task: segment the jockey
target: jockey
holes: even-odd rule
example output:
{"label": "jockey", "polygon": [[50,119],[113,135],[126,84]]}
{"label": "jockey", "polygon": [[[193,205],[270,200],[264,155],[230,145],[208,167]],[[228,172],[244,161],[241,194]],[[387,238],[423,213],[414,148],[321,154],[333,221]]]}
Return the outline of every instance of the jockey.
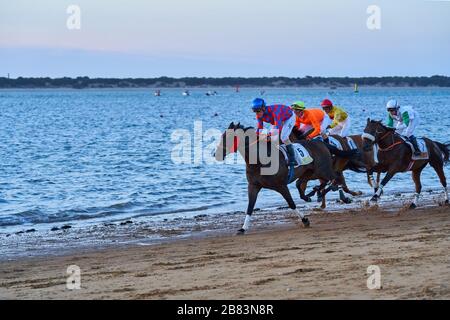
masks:
{"label": "jockey", "polygon": [[346,137],[349,135],[350,127],[350,119],[347,113],[341,108],[333,105],[331,101],[325,98],[321,104],[323,109],[327,114],[333,122],[330,126],[329,134],[334,135],[338,135],[342,137]]}
{"label": "jockey", "polygon": [[292,110],[293,109],[296,116],[296,122],[295,126],[304,133],[308,131],[312,128],[315,130],[308,136],[309,140],[315,138],[321,135],[323,139],[327,140],[329,134],[327,131],[328,126],[330,126],[332,122],[328,115],[323,111],[319,109],[305,109],[305,102],[299,101],[291,105]]}
{"label": "jockey", "polygon": [[264,128],[264,122],[269,123],[272,125],[270,132],[268,136],[272,140],[277,140],[279,136],[282,143],[286,144],[289,161],[289,165],[292,166],[296,164],[294,148],[289,138],[290,135],[295,124],[295,116],[291,109],[287,106],[279,104],[266,106],[265,101],[262,99],[258,98],[253,100],[252,109],[256,114],[257,124],[257,135],[261,134]]}
{"label": "jockey", "polygon": [[387,104],[386,108],[388,112],[388,117],[387,126],[396,129],[396,133],[405,136],[412,144],[414,148],[414,155],[419,156],[421,153],[418,146],[416,138],[414,135],[414,131],[419,124],[419,117],[418,113],[414,110],[412,106],[405,106],[401,107],[396,100],[390,100]]}

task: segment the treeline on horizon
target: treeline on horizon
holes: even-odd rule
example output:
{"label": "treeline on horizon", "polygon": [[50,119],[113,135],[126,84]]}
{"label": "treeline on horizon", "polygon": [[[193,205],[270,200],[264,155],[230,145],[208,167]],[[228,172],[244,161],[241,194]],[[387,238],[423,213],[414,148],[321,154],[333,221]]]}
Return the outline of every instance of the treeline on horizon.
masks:
{"label": "treeline on horizon", "polygon": [[399,76],[379,77],[316,77],[308,76],[300,78],[280,77],[224,77],[220,78],[206,77],[195,77],[173,78],[169,77],[149,78],[95,78],[83,77],[71,78],[67,77],[59,78],[39,77],[41,78],[27,77],[19,77],[15,79],[3,77],[0,77],[0,88],[72,88],[76,89],[93,88],[175,88],[202,87],[306,87],[346,87],[353,86],[356,82],[359,86],[422,87],[430,86],[441,87],[450,87],[450,77],[436,75],[429,77],[403,77]]}

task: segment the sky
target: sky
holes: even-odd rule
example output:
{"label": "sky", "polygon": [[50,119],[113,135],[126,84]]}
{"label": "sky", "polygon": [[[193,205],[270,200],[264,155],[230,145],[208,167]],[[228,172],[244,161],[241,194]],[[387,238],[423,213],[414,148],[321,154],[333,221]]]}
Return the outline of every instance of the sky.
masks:
{"label": "sky", "polygon": [[[169,76],[173,77],[278,76],[300,77],[307,76],[413,76],[450,75],[450,1],[402,0],[314,0],[127,0],[0,0],[0,77],[9,74],[13,78],[20,76],[48,77],[78,76],[101,77],[150,77]],[[66,10],[72,4],[80,9],[80,29],[69,29],[66,22],[74,16]],[[379,29],[368,29],[367,20],[374,21],[373,11],[367,11],[372,4],[379,8]]]}

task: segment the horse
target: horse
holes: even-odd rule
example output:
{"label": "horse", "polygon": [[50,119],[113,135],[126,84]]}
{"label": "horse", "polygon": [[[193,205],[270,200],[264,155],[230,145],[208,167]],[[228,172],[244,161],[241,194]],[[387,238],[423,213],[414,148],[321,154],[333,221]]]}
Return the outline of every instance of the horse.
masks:
{"label": "horse", "polygon": [[[348,203],[343,193],[344,192],[353,196],[358,196],[362,195],[362,191],[353,191],[348,188],[343,173],[346,170],[350,170],[359,173],[367,173],[367,180],[368,184],[372,186],[372,182],[367,172],[376,165],[374,158],[374,150],[364,151],[364,142],[361,135],[352,135],[348,137],[351,138],[355,144],[358,152],[356,156],[350,158],[336,157],[334,163],[335,170],[339,176],[340,182],[342,185],[342,190],[340,190],[340,198],[344,203]],[[344,150],[352,150],[349,141],[344,137],[336,135],[331,135],[340,142]]]}
{"label": "horse", "polygon": [[[289,172],[288,164],[282,152],[275,147],[279,144],[274,141],[260,141],[255,129],[251,127],[246,128],[239,123],[235,124],[232,122],[222,136],[214,155],[217,161],[224,161],[228,154],[239,152],[245,161],[246,165],[246,175],[248,183],[248,204],[245,221],[243,226],[238,232],[238,234],[245,234],[249,229],[254,208],[259,193],[262,188],[273,190],[281,194],[288,204],[290,208],[300,217],[303,224],[306,228],[310,226],[310,221],[297,208],[286,183]],[[294,173],[294,178],[298,180],[296,185],[302,197],[302,191],[300,187],[302,179],[321,179],[327,183],[337,178],[332,168],[332,160],[331,155],[327,147],[321,141],[308,141],[302,143],[314,160],[312,163],[295,168]],[[270,168],[271,165],[275,165],[273,174],[266,174],[262,171]],[[322,206],[325,207],[325,197],[323,197]],[[267,161],[266,156],[271,160]]]}
{"label": "horse", "polygon": [[376,171],[379,176],[382,172],[386,174],[378,188],[375,191],[371,201],[376,203],[381,195],[383,189],[386,185],[397,173],[402,172],[412,171],[412,178],[415,184],[415,188],[416,192],[413,200],[409,208],[414,210],[417,206],[422,187],[421,182],[421,171],[429,164],[434,169],[439,178],[444,190],[445,200],[445,204],[449,203],[446,179],[443,167],[449,162],[450,150],[450,144],[445,144],[437,142],[427,138],[423,138],[427,147],[429,154],[429,159],[425,160],[412,160],[412,151],[410,147],[395,131],[395,129],[384,126],[381,121],[376,121],[368,119],[366,127],[363,134],[364,142],[364,148],[367,150],[372,149],[376,143],[379,148],[378,154],[379,163],[369,171],[370,176]]}
{"label": "horse", "polygon": [[[363,195],[361,191],[353,191],[348,188],[343,172],[346,170],[350,170],[361,173],[367,173],[369,169],[375,165],[373,154],[373,151],[363,151],[363,140],[361,135],[355,135],[349,136],[355,143],[357,148],[357,152],[352,152],[352,148],[346,138],[336,135],[332,135],[332,137],[339,141],[343,147],[343,151],[335,150],[338,149],[328,143],[327,146],[334,155],[333,160],[333,167],[338,177],[336,182],[338,185],[340,200],[345,203],[350,203],[351,201],[349,198],[345,197],[344,192],[352,195],[353,196]],[[319,188],[316,185],[311,192],[306,195],[305,201],[309,202],[311,201],[311,197],[318,193]],[[300,138],[302,133],[297,130],[292,132],[296,140]],[[332,188],[332,185],[323,191],[326,195]],[[318,195],[318,202],[322,201],[320,192]],[[368,175],[367,177],[369,185],[371,185],[370,176]]]}

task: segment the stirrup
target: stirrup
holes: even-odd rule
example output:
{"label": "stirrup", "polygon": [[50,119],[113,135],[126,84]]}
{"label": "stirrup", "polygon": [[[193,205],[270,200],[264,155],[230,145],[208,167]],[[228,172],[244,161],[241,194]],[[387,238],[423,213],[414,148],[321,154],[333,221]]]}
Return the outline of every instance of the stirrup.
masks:
{"label": "stirrup", "polygon": [[295,175],[294,176],[295,170],[294,165],[290,165],[289,163],[288,168],[289,168],[288,175],[286,183],[288,185],[294,181],[296,179],[293,179]]}

